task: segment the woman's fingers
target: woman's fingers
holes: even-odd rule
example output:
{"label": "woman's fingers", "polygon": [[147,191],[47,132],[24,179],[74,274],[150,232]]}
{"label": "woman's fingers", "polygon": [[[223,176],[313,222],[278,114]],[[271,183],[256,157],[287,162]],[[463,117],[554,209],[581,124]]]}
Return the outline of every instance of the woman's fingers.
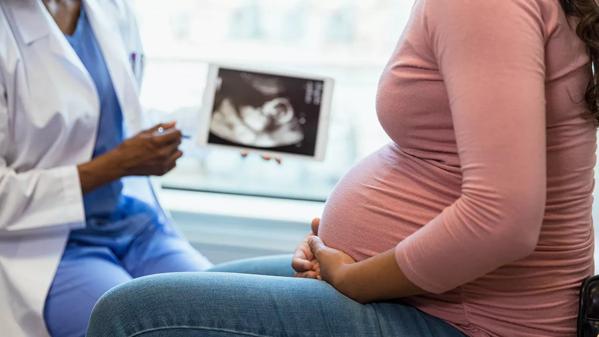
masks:
{"label": "woman's fingers", "polygon": [[293,256],[292,261],[292,267],[295,271],[300,272],[308,271],[313,269],[315,260],[310,248],[307,243],[307,239],[304,239],[296,249]]}
{"label": "woman's fingers", "polygon": [[312,236],[308,238],[308,243],[312,253],[318,261],[319,259],[320,261],[320,256],[327,247],[324,244],[321,239],[317,236]]}
{"label": "woman's fingers", "polygon": [[320,275],[318,272],[312,271],[306,271],[308,272],[304,272],[296,273],[295,276],[299,278],[305,278],[316,279],[320,279]]}
{"label": "woman's fingers", "polygon": [[308,260],[300,257],[294,256],[292,259],[292,268],[297,272],[304,272],[309,271],[313,269],[313,264]]}
{"label": "woman's fingers", "polygon": [[320,218],[314,218],[311,223],[311,226],[312,232],[314,235],[318,235],[318,230],[320,223]]}

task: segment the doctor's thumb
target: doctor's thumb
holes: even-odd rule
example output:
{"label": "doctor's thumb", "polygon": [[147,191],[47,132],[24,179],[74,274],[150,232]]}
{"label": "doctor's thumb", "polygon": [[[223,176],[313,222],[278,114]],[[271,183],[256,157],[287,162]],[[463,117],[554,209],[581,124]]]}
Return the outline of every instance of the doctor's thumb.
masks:
{"label": "doctor's thumb", "polygon": [[142,134],[153,134],[157,132],[161,133],[165,130],[171,129],[175,127],[176,125],[176,121],[170,121],[172,122],[168,122],[157,124],[152,127],[148,129],[146,129],[140,132]]}
{"label": "doctor's thumb", "polygon": [[171,121],[163,123],[162,123],[157,126],[162,128],[167,129],[174,128],[176,125],[176,121]]}

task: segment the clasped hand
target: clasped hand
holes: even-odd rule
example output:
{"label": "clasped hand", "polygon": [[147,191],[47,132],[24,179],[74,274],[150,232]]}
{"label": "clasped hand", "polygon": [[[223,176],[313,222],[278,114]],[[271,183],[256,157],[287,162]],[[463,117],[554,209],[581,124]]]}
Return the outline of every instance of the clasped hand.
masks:
{"label": "clasped hand", "polygon": [[329,283],[346,295],[350,296],[347,283],[347,274],[352,265],[357,262],[350,256],[339,250],[326,246],[318,236],[318,230],[321,220],[317,218],[312,221],[312,233],[306,236],[297,248],[292,260],[292,266],[296,273],[296,277],[309,278],[322,280]]}

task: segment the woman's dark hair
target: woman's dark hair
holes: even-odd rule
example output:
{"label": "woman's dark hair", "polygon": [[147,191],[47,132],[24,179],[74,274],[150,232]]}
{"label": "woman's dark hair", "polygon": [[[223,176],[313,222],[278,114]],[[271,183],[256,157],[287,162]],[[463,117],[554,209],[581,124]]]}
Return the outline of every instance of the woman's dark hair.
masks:
{"label": "woman's dark hair", "polygon": [[599,5],[593,0],[560,0],[561,5],[567,15],[579,18],[579,22],[576,28],[577,35],[582,39],[587,46],[589,54],[591,59],[593,71],[593,76],[586,90],[585,99],[588,106],[595,120],[596,124],[599,124]]}

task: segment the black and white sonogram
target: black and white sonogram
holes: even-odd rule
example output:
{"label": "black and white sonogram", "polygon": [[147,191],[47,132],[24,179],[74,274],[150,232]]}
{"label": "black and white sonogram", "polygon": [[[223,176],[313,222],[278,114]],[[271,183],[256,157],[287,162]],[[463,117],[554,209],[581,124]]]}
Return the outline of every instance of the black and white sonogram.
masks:
{"label": "black and white sonogram", "polygon": [[246,148],[314,157],[317,156],[319,144],[324,136],[319,134],[326,125],[322,124],[325,90],[327,79],[314,79],[225,68],[219,66],[214,85],[214,94],[212,102],[207,143],[212,144]]}

